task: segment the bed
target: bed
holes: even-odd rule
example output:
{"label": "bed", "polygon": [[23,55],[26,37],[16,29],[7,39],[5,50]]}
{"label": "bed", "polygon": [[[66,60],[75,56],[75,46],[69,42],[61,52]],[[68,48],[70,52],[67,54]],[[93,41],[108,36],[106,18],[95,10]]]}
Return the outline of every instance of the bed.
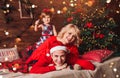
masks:
{"label": "bed", "polygon": [[26,73],[26,74],[18,72],[16,73],[12,72],[0,73],[0,78],[120,78],[120,57],[114,57],[110,58],[101,63],[93,61],[94,65],[95,63],[96,69],[94,71],[90,70],[67,70],[69,69],[59,71],[55,71],[44,74],[30,74]]}

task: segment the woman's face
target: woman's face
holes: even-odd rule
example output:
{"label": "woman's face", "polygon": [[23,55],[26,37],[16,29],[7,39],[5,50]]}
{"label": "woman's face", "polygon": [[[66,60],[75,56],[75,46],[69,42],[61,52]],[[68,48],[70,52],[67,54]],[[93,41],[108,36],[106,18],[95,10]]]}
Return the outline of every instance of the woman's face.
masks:
{"label": "woman's face", "polygon": [[53,52],[51,55],[52,58],[54,63],[56,64],[54,65],[60,66],[64,64],[66,59],[66,54],[63,50],[60,50]]}
{"label": "woman's face", "polygon": [[63,43],[66,44],[73,43],[75,40],[76,39],[75,30],[73,28],[71,29],[64,34],[63,39]]}
{"label": "woman's face", "polygon": [[44,23],[45,24],[49,24],[50,22],[50,17],[51,16],[47,15],[46,16],[42,18],[42,19]]}

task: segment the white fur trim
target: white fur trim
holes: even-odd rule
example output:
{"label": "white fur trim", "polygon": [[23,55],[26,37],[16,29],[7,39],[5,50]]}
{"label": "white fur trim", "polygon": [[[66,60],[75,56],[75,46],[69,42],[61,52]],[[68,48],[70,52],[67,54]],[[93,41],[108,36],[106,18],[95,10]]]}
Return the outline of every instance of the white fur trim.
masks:
{"label": "white fur trim", "polygon": [[54,53],[53,52],[58,50],[62,50],[69,53],[68,49],[64,46],[56,46],[50,49],[50,53]]}

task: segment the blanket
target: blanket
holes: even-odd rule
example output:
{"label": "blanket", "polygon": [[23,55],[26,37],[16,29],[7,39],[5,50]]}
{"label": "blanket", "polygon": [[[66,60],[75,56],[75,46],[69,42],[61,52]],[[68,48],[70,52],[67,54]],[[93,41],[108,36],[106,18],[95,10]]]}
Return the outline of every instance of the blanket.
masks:
{"label": "blanket", "polygon": [[66,70],[56,71],[50,72],[43,74],[30,74],[26,73],[26,74],[18,72],[17,73],[11,72],[1,73],[0,71],[0,78],[120,78],[120,57],[113,57],[115,58],[111,58],[101,63],[95,62],[93,60],[94,65],[95,63],[96,69],[94,71],[90,70],[72,70],[64,69]]}

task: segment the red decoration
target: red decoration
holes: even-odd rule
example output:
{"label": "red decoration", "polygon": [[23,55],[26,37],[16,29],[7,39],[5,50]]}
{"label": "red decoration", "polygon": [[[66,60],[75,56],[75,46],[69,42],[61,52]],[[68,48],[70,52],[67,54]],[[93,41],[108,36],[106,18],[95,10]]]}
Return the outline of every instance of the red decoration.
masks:
{"label": "red decoration", "polygon": [[49,9],[44,9],[41,11],[46,13],[47,12],[51,12],[51,10]]}
{"label": "red decoration", "polygon": [[105,35],[104,34],[100,34],[99,37],[99,38],[103,39],[101,38],[104,38]]}
{"label": "red decoration", "polygon": [[98,50],[92,50],[82,55],[82,59],[83,58],[87,60],[92,60],[98,62],[102,62],[107,59],[107,58],[113,54],[113,51],[112,51],[105,49],[100,49]]}
{"label": "red decoration", "polygon": [[28,65],[25,63],[24,62],[22,59],[20,59],[10,62],[5,62],[1,63],[2,65],[1,64],[0,69],[5,68],[5,69],[9,69],[9,71],[17,72],[28,73]]}
{"label": "red decoration", "polygon": [[71,17],[67,19],[67,22],[71,22],[73,19],[73,17]]}
{"label": "red decoration", "polygon": [[103,34],[98,33],[94,34],[95,38],[100,38],[101,39],[105,37],[105,35]]}
{"label": "red decoration", "polygon": [[85,26],[85,27],[92,28],[93,28],[93,23],[91,22],[87,22]]}

